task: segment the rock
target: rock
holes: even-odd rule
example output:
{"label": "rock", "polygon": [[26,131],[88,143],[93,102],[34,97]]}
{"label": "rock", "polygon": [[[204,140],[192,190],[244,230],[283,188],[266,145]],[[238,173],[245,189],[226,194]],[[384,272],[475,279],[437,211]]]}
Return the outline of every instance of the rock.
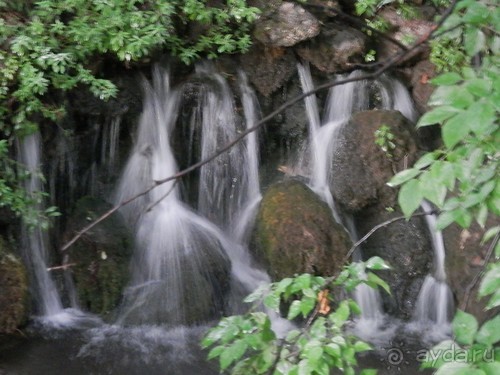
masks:
{"label": "rock", "polygon": [[[395,222],[378,230],[365,242],[361,246],[363,258],[367,259],[373,256],[380,256],[391,265],[392,270],[380,272],[379,276],[390,285],[392,296],[381,291],[384,310],[389,314],[401,319],[408,320],[412,318],[420,288],[426,275],[432,270],[433,260],[433,249],[425,219],[417,217],[409,221],[401,220]],[[376,225],[397,216],[402,216],[401,212],[391,212],[383,211],[374,206],[355,214],[355,221],[359,236],[363,236]]]}
{"label": "rock", "polygon": [[250,81],[263,96],[268,96],[284,85],[296,72],[296,59],[291,51],[280,47],[276,48],[263,46],[264,45],[254,44],[250,51],[241,57],[241,64],[247,75]]}
{"label": "rock", "polygon": [[[446,256],[445,260],[448,283],[455,296],[458,309],[463,309],[467,295],[469,292],[469,299],[466,310],[469,313],[473,314],[476,318],[481,323],[491,318],[500,312],[500,308],[489,310],[484,310],[490,297],[479,298],[478,295],[479,282],[468,292],[468,288],[472,285],[474,279],[479,272],[482,272],[487,252],[491,244],[491,240],[485,244],[481,244],[481,240],[483,236],[484,232],[475,222],[469,229],[464,229],[453,223],[443,231],[446,251]],[[487,228],[500,224],[498,217],[490,217],[487,223]]]}
{"label": "rock", "polygon": [[302,59],[308,61],[321,71],[328,73],[338,73],[352,68],[355,63],[363,62],[363,55],[365,51],[366,38],[364,34],[357,30],[349,27],[334,25],[328,29],[324,29],[319,36],[310,41],[303,43],[297,47],[297,52]]}
{"label": "rock", "polygon": [[[387,22],[391,27],[387,35],[401,43],[408,46],[419,40],[428,36],[435,29],[435,23],[422,19],[417,18],[411,19],[405,19],[396,9],[389,7],[385,7],[378,15]],[[392,42],[384,38],[380,38],[377,50],[377,57],[379,61],[384,61],[388,59],[401,51],[401,48]],[[408,54],[405,58],[398,61],[398,65],[402,64],[416,58],[422,59],[427,57],[430,51],[429,47],[424,44]]]}
{"label": "rock", "polygon": [[418,63],[412,70],[411,82],[412,86],[412,96],[414,101],[417,108],[421,113],[426,113],[429,109],[427,103],[430,97],[433,92],[435,87],[429,81],[436,76],[436,69],[435,65],[428,60],[426,60]]}
{"label": "rock", "polygon": [[279,47],[290,47],[300,42],[311,38],[317,35],[320,31],[320,26],[319,22],[314,16],[299,5],[288,2],[283,2],[276,11],[272,12],[267,17],[263,17],[255,25],[254,35],[255,39],[268,46]]}
{"label": "rock", "polygon": [[25,267],[18,258],[13,255],[11,251],[7,248],[6,242],[0,236],[0,334],[11,333],[13,332],[26,321],[28,314],[28,282]]}
{"label": "rock", "polygon": [[[333,153],[332,168],[333,181],[329,184],[335,200],[349,212],[356,212],[375,203],[383,210],[388,207],[395,206],[398,191],[385,185],[395,173],[413,164],[417,156],[417,144],[412,124],[398,111],[373,110],[356,113],[346,125],[339,132],[336,148]],[[388,126],[394,137],[395,148],[390,151],[390,158],[375,142],[375,132],[383,125]]]}
{"label": "rock", "polygon": [[318,275],[331,275],[341,267],[341,261],[351,245],[348,235],[342,227],[334,221],[331,211],[327,205],[322,201],[304,184],[295,180],[288,180],[273,185],[268,189],[263,198],[260,206],[253,235],[252,247],[257,259],[263,262],[274,281],[283,278],[306,272]]}
{"label": "rock", "polygon": [[[128,282],[129,264],[132,251],[133,240],[120,214],[114,213],[108,218],[87,232],[73,245],[69,249],[65,263],[75,264],[71,267],[80,304],[84,309],[97,314],[106,314],[112,311],[118,305],[124,288]],[[68,228],[64,237],[69,238],[113,206],[99,199],[87,196],[82,198],[76,203],[76,207],[68,222]]]}

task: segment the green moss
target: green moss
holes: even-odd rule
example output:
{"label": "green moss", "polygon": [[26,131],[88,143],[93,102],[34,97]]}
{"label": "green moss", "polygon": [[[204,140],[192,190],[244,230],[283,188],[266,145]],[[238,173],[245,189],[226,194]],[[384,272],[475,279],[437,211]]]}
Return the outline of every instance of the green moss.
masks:
{"label": "green moss", "polygon": [[[132,252],[132,238],[120,215],[116,213],[91,230],[85,233],[82,237],[69,251],[70,262],[75,264],[72,268],[76,287],[80,303],[84,308],[94,313],[104,315],[109,313],[118,305],[124,288],[128,282],[129,266],[130,257]],[[90,197],[85,197],[77,202],[76,209],[70,220],[70,234],[80,229],[109,209],[110,205],[103,201]]]}
{"label": "green moss", "polygon": [[257,256],[267,267],[273,278],[278,279],[298,273],[306,272],[325,275],[332,274],[339,265],[340,260],[350,246],[350,242],[343,228],[335,222],[328,206],[323,202],[306,186],[299,181],[291,180],[271,186],[264,196],[260,208],[253,237],[253,248]]}
{"label": "green moss", "polygon": [[26,271],[23,265],[9,250],[4,240],[0,236],[0,333],[10,333],[14,331],[25,322],[27,317],[28,295],[28,285]]}

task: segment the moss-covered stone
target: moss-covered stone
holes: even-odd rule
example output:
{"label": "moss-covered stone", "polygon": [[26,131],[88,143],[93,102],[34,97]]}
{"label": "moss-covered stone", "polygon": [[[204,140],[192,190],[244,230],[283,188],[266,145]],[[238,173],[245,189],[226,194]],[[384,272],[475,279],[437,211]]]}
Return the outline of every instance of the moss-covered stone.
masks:
{"label": "moss-covered stone", "polygon": [[[129,265],[133,240],[120,214],[114,213],[108,218],[84,234],[69,250],[69,256],[68,263],[73,264],[72,269],[78,296],[81,306],[93,313],[102,314],[108,313],[118,305],[122,292],[128,281]],[[66,237],[69,238],[102,214],[111,208],[111,204],[92,197],[84,197],[78,201],[73,214],[70,218]]]}
{"label": "moss-covered stone", "polygon": [[7,246],[4,240],[0,237],[0,333],[10,333],[14,331],[25,322],[28,314],[27,304],[28,302],[28,285],[26,271],[21,261],[13,255]]}
{"label": "moss-covered stone", "polygon": [[252,242],[254,251],[258,260],[265,264],[273,279],[278,279],[296,274],[305,272],[320,275],[332,275],[341,265],[341,260],[351,246],[349,238],[343,227],[336,223],[327,204],[322,201],[304,184],[295,180],[288,180],[269,187],[264,196],[258,214]]}

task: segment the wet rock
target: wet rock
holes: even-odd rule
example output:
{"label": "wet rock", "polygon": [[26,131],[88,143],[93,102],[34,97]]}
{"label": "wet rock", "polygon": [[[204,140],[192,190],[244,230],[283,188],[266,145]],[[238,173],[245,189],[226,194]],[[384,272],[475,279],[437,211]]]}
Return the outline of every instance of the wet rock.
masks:
{"label": "wet rock", "polygon": [[18,258],[14,256],[7,246],[6,242],[0,236],[0,334],[13,332],[26,321],[28,314],[28,282],[25,267]]}
{"label": "wet rock", "polygon": [[254,35],[255,39],[266,45],[276,47],[290,47],[300,42],[311,38],[317,35],[320,30],[320,26],[319,22],[314,16],[299,5],[287,2],[283,2],[275,11],[261,18],[255,25]]}
{"label": "wet rock", "polygon": [[290,50],[280,47],[276,48],[272,47],[267,47],[260,44],[254,44],[250,51],[241,57],[241,64],[247,75],[250,81],[263,96],[268,96],[284,85],[296,72],[296,60],[293,54]]}
{"label": "wet rock", "polygon": [[253,235],[252,246],[257,259],[264,263],[273,280],[306,272],[318,275],[331,275],[341,266],[340,262],[351,246],[349,238],[344,229],[334,221],[331,211],[327,205],[323,202],[304,184],[295,180],[288,180],[271,186],[265,194],[260,206]]}
{"label": "wet rock", "polygon": [[[82,237],[69,248],[65,263],[73,264],[71,267],[80,304],[84,309],[97,314],[106,314],[110,312],[118,305],[122,292],[128,281],[129,265],[133,241],[121,215],[114,212],[110,217],[82,235]],[[113,206],[99,199],[87,196],[82,198],[76,203],[76,207],[68,222],[68,228],[64,237],[68,239]]]}
{"label": "wet rock", "polygon": [[418,63],[412,70],[411,82],[412,86],[412,96],[416,106],[421,113],[426,113],[429,109],[427,103],[429,99],[435,88],[429,81],[436,76],[436,68],[434,64],[427,60]]}
{"label": "wet rock", "polygon": [[[490,297],[478,298],[479,281],[474,286],[473,282],[478,273],[482,273],[488,250],[492,240],[484,244],[481,243],[484,232],[475,222],[470,228],[464,229],[455,224],[450,225],[443,233],[446,251],[446,263],[447,281],[456,298],[457,307],[466,311],[474,315],[478,320],[481,323],[491,318],[500,312],[500,308],[489,310],[484,310]],[[500,224],[498,217],[490,217],[486,227],[492,227]]]}
{"label": "wet rock", "polygon": [[[433,249],[425,219],[417,217],[409,221],[399,220],[378,230],[365,242],[360,246],[365,260],[373,256],[380,256],[391,265],[392,270],[380,272],[379,276],[390,285],[392,296],[381,291],[384,310],[391,315],[401,319],[408,320],[412,318],[420,288],[426,275],[432,270],[433,258]],[[365,209],[355,215],[355,221],[359,236],[363,236],[375,226],[397,216],[402,216],[401,212],[393,212],[381,211],[376,206]]]}
{"label": "wet rock", "polygon": [[[395,8],[387,7],[382,10],[378,15],[390,25],[390,29],[386,34],[404,45],[408,46],[423,38],[427,37],[434,29],[435,23],[419,18],[405,19]],[[401,52],[401,48],[392,42],[384,38],[380,38],[377,50],[377,56],[379,61],[384,61],[398,53]],[[430,51],[429,47],[424,44],[416,48],[403,59],[398,61],[398,66],[404,63],[417,58],[421,60],[427,57]]]}
{"label": "wet rock", "polygon": [[344,71],[353,67],[354,64],[362,62],[365,49],[366,38],[364,34],[357,30],[346,26],[330,25],[330,28],[323,29],[320,35],[312,40],[304,43],[297,47],[297,52],[302,59],[308,61],[321,71],[328,73],[335,73]]}
{"label": "wet rock", "polygon": [[[389,187],[385,184],[395,173],[413,164],[417,156],[417,144],[412,124],[398,111],[374,110],[356,113],[340,131],[338,137],[338,145],[334,151],[332,163],[332,172],[333,180],[330,185],[332,193],[336,201],[349,212],[356,212],[375,203],[382,210],[395,205],[397,198],[397,190]],[[390,155],[383,151],[380,146],[375,143],[375,132],[383,125],[387,125],[394,136],[393,141],[395,145],[394,149],[390,151]]]}

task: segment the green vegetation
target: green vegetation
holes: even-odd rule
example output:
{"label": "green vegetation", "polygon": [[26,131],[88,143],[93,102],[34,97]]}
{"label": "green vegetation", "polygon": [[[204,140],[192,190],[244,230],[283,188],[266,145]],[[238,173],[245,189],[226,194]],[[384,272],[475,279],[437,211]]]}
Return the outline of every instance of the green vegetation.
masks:
{"label": "green vegetation", "polygon": [[[24,191],[21,183],[27,172],[14,165],[10,152],[15,139],[34,132],[44,119],[56,122],[64,116],[64,104],[59,93],[86,86],[98,99],[106,100],[116,95],[117,87],[102,75],[100,68],[101,62],[119,62],[126,66],[147,59],[157,53],[168,53],[181,59],[184,63],[189,64],[202,57],[213,58],[220,54],[246,51],[250,45],[249,26],[259,13],[258,8],[248,7],[245,0],[226,0],[214,5],[208,5],[206,0],[169,0],[157,1],[135,0],[53,0],[25,1],[0,1],[0,134],[4,139],[0,145],[0,165],[7,171],[0,176],[0,207],[6,206],[19,216],[28,217],[34,209],[33,198]],[[39,212],[36,217],[43,219],[46,215]]]}
{"label": "green vegetation", "polygon": [[[433,44],[432,60],[444,73],[431,81],[437,88],[429,103],[434,108],[422,117],[418,123],[420,127],[439,123],[441,127],[441,132],[444,145],[438,150],[425,154],[413,167],[398,174],[390,181],[390,185],[402,185],[399,195],[399,203],[406,216],[410,217],[423,199],[433,202],[441,211],[438,221],[438,229],[443,229],[454,222],[467,229],[474,220],[484,229],[483,244],[491,241],[490,247],[494,252],[494,261],[488,264],[481,281],[478,297],[491,296],[486,308],[490,309],[500,306],[500,245],[498,241],[500,226],[487,227],[487,217],[500,215],[500,182],[498,178],[500,170],[500,153],[498,149],[500,142],[499,112],[500,108],[500,66],[499,49],[500,11],[492,2],[464,0],[457,2],[454,12],[443,26],[443,30],[450,30]],[[500,341],[500,314],[485,322],[480,328],[475,317],[459,309],[453,321],[454,341],[445,341],[432,349],[433,353],[446,353],[445,349],[454,348],[455,356],[425,362],[424,367],[439,368],[437,373],[456,374],[497,374],[500,370],[500,353],[497,346]]]}
{"label": "green vegetation", "polygon": [[[345,331],[345,325],[354,316],[361,313],[358,306],[352,299],[339,300],[335,295],[339,287],[350,293],[360,284],[364,283],[375,288],[379,286],[389,293],[389,287],[385,282],[373,273],[365,270],[382,270],[390,268],[379,257],[373,257],[367,261],[348,265],[337,276],[326,278],[304,274],[291,278],[286,278],[278,282],[263,286],[247,297],[245,301],[254,304],[254,308],[246,314],[224,318],[208,332],[202,343],[205,348],[212,347],[208,355],[209,359],[218,358],[221,370],[229,370],[234,374],[330,374],[331,370],[338,369],[347,374],[352,374],[357,364],[356,354],[371,349],[371,346]],[[284,338],[278,338],[272,329],[270,319],[265,313],[252,311],[263,303],[269,309],[282,314],[290,321],[299,319],[302,328],[290,330]],[[372,369],[361,372],[366,375],[375,373]]]}

